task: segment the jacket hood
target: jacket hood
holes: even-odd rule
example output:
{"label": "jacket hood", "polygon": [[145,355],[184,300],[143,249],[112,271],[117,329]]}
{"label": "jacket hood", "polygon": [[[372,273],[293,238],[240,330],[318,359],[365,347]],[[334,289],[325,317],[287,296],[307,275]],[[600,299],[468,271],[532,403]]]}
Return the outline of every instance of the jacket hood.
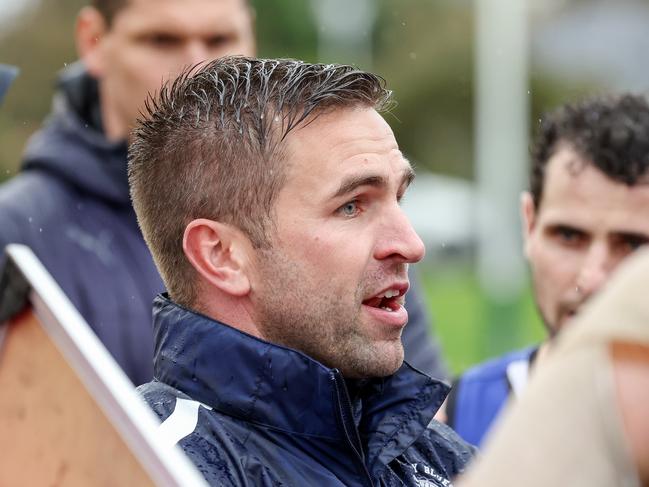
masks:
{"label": "jacket hood", "polygon": [[[361,440],[368,452],[370,464],[377,462],[384,464],[397,456],[422,434],[448,393],[448,387],[405,364],[391,377],[354,381],[344,381],[339,371],[327,367],[296,350],[269,343],[179,306],[161,294],[154,302],[155,353],[154,364],[154,378],[229,416],[299,434],[339,441],[344,438],[340,423],[342,408],[353,414]],[[341,388],[347,389],[341,396]]]}
{"label": "jacket hood", "polygon": [[130,205],[130,199],[127,174],[127,146],[125,141],[116,143],[106,140],[102,129],[97,82],[88,74],[80,63],[76,63],[62,72],[58,82],[58,90],[54,98],[52,114],[48,118],[43,128],[29,140],[24,156],[23,171],[42,170],[74,186],[79,190],[118,205]]}

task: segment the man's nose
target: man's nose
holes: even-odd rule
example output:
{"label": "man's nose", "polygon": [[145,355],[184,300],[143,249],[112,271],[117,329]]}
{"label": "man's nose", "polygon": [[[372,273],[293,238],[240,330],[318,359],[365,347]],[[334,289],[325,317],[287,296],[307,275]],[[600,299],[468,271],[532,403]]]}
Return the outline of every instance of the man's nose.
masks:
{"label": "man's nose", "polygon": [[425,256],[425,247],[421,239],[414,229],[410,221],[401,208],[397,207],[387,219],[387,223],[383,226],[382,233],[379,237],[380,244],[377,246],[376,255],[377,260],[392,258],[396,258],[405,263],[414,263],[419,261]]}
{"label": "man's nose", "polygon": [[608,250],[605,245],[594,244],[588,251],[583,261],[576,283],[578,291],[586,297],[588,297],[598,291],[607,280],[612,269],[612,258]]}

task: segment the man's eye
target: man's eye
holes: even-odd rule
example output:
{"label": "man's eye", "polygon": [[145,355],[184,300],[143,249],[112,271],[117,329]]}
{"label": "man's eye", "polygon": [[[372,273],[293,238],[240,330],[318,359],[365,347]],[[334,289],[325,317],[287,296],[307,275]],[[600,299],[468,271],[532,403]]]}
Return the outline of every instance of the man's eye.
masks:
{"label": "man's eye", "polygon": [[214,36],[207,39],[206,42],[206,46],[209,48],[217,48],[221,46],[225,45],[230,42],[231,38],[229,36],[221,35],[217,35],[219,36]]}
{"label": "man's eye", "polygon": [[154,46],[161,47],[172,47],[181,43],[180,39],[172,35],[159,33],[161,34],[153,34],[147,37],[148,43]]}
{"label": "man's eye", "polygon": [[350,201],[341,206],[338,211],[344,216],[348,217],[352,217],[357,215],[359,211],[358,206],[358,202],[356,201]]}
{"label": "man's eye", "polygon": [[586,235],[581,231],[568,227],[557,227],[550,233],[561,243],[567,245],[577,245],[583,241]]}
{"label": "man's eye", "polygon": [[641,236],[628,236],[623,239],[623,244],[628,252],[633,252],[639,248],[647,244],[647,239]]}
{"label": "man's eye", "polygon": [[574,241],[579,237],[579,233],[573,230],[569,229],[558,229],[557,234],[562,240],[567,241]]}

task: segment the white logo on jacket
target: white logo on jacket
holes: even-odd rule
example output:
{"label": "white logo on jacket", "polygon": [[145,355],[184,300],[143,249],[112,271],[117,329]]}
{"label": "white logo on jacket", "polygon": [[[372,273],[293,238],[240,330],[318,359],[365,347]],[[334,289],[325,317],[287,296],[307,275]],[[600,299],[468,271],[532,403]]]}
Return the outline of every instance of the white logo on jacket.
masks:
{"label": "white logo on jacket", "polygon": [[[414,470],[413,479],[418,487],[453,487],[452,482],[439,474],[431,467],[424,464],[413,463],[409,466]],[[425,479],[424,475],[429,477]]]}

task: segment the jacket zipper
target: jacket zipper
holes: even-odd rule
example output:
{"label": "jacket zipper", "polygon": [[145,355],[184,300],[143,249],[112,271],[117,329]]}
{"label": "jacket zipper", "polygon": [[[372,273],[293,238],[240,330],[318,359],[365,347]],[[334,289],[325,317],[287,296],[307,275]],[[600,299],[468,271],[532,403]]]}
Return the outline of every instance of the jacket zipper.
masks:
{"label": "jacket zipper", "polygon": [[334,383],[337,395],[339,410],[344,433],[348,443],[351,447],[355,454],[355,459],[360,466],[369,487],[374,487],[373,481],[365,463],[362,447],[359,435],[351,414],[352,408],[347,389],[343,379],[339,371],[335,370],[333,373]]}

